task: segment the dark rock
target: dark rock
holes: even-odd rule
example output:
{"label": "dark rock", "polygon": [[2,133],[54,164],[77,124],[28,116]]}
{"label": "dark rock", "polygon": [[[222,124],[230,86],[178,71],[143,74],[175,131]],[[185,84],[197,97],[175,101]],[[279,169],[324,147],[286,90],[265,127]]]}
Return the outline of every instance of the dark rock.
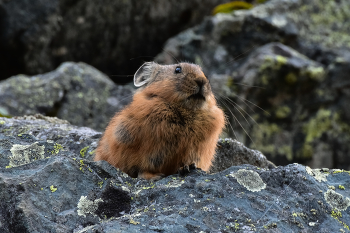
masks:
{"label": "dark rock", "polygon": [[[93,151],[101,134],[88,128],[79,128],[59,119],[37,115],[14,119],[0,118],[0,231],[5,233],[10,232],[114,232],[230,232],[234,231],[243,232],[335,232],[341,229],[345,231],[349,229],[350,215],[350,172],[337,169],[313,169],[296,164],[270,169],[263,169],[250,165],[234,166],[213,174],[208,174],[199,170],[192,170],[187,176],[171,175],[155,183],[140,179],[133,179],[113,167],[105,161],[91,162]],[[226,154],[230,152],[242,154],[243,162],[247,155],[254,153],[259,156],[259,152],[253,151],[234,141],[227,140],[220,142],[219,153]],[[220,151],[225,146],[224,151]]]}
{"label": "dark rock", "polygon": [[[0,79],[23,73],[31,75],[51,71],[63,62],[68,61],[82,61],[92,65],[110,75],[120,74],[124,75],[134,73],[142,62],[142,59],[130,61],[131,58],[146,56],[153,56],[161,51],[162,44],[168,39],[186,28],[200,22],[204,16],[209,14],[214,7],[225,0],[165,1],[116,1],[104,0],[100,1],[78,0],[53,0],[49,2],[42,0],[36,1],[18,0],[16,1],[0,1],[0,19],[1,23],[0,32],[0,66],[1,70]],[[115,81],[120,82],[130,81],[131,77],[114,77]]]}
{"label": "dark rock", "polygon": [[87,64],[81,63],[74,63],[68,62],[61,65],[57,70],[41,75],[30,77],[23,75],[15,76],[0,82],[0,115],[15,116],[19,116],[39,113],[48,116],[56,116],[62,119],[68,120],[72,124],[80,126],[86,126],[103,131],[110,119],[114,114],[125,106],[131,100],[133,92],[133,88],[126,86],[120,86],[116,85],[105,75]]}
{"label": "dark rock", "polygon": [[312,0],[281,1],[271,0],[250,10],[235,11],[230,14],[219,14],[206,19],[200,24],[183,32],[168,40],[163,52],[157,56],[157,61],[166,64],[184,60],[200,64],[211,81],[215,93],[230,119],[231,126],[227,127],[226,135],[237,139],[252,148],[261,151],[270,160],[278,165],[285,165],[295,161],[315,167],[324,167],[350,169],[349,144],[350,137],[349,98],[350,36],[350,27],[349,23],[350,11],[348,1],[342,0],[335,2]]}
{"label": "dark rock", "polygon": [[212,173],[222,171],[232,166],[235,166],[243,164],[248,164],[262,168],[270,169],[275,167],[275,165],[266,159],[266,158],[261,152],[256,150],[252,150],[246,147],[241,143],[236,140],[228,139],[219,139],[217,146],[218,147],[212,167],[210,171]]}

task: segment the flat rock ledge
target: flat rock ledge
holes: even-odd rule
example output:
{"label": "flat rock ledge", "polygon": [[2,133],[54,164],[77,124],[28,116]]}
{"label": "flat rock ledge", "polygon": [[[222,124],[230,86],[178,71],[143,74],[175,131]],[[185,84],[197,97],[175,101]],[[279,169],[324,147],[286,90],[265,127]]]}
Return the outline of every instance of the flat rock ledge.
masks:
{"label": "flat rock ledge", "polygon": [[[259,167],[248,164],[233,166],[208,174],[200,170],[194,170],[186,176],[173,175],[156,182],[130,178],[104,161],[92,162],[94,152],[101,134],[89,128],[72,126],[65,120],[38,115],[18,118],[0,118],[0,232],[156,232],[350,232],[350,172],[337,169],[313,169],[297,164],[274,168],[268,161],[265,167]],[[245,147],[237,141],[228,139],[219,141],[218,158],[220,153],[226,158],[231,152],[233,157],[259,165],[252,157],[263,159],[263,154]],[[217,158],[214,163],[220,164]]]}

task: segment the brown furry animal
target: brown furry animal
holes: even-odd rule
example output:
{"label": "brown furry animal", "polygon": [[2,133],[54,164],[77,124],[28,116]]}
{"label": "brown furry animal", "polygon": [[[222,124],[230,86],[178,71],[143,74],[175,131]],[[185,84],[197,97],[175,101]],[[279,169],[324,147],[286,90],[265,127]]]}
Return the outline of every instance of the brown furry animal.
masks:
{"label": "brown furry animal", "polygon": [[146,62],[136,73],[134,77],[134,84],[140,88],[134,95],[133,100],[130,105],[114,116],[107,127],[96,151],[95,161],[100,160],[105,160],[134,178],[138,177],[155,180],[165,176],[173,174],[179,171],[188,172],[190,167],[198,167],[207,172],[212,163],[218,138],[225,124],[224,113],[217,105],[208,80],[199,66],[187,63],[181,63],[173,65],[160,65],[153,62]]}

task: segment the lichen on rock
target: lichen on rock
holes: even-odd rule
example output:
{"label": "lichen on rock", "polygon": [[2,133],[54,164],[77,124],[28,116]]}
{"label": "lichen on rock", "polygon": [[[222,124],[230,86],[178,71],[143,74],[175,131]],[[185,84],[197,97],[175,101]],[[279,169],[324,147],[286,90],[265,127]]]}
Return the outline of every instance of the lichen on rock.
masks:
{"label": "lichen on rock", "polygon": [[99,198],[100,199],[93,200],[93,201],[88,199],[87,196],[81,196],[77,205],[78,210],[77,211],[78,215],[86,217],[87,214],[91,214],[95,216],[96,216],[95,212],[98,208],[98,203],[103,202],[103,200]]}
{"label": "lichen on rock", "polygon": [[26,164],[33,162],[35,160],[44,159],[44,155],[45,151],[44,152],[45,146],[43,145],[41,146],[36,142],[30,145],[22,145],[16,144],[12,146],[11,150],[12,156],[9,157],[9,166],[14,167],[20,166]]}
{"label": "lichen on rock", "polygon": [[266,188],[266,185],[261,178],[257,172],[251,170],[241,169],[236,172],[229,175],[236,178],[238,183],[240,184],[250,191],[255,192],[261,191],[261,190]]}
{"label": "lichen on rock", "polygon": [[323,181],[323,182],[327,181],[327,176],[330,174],[324,172],[320,169],[311,169],[310,167],[306,166],[305,169],[308,174],[312,176],[319,182]]}
{"label": "lichen on rock", "polygon": [[329,189],[325,194],[324,192],[324,197],[327,203],[331,205],[332,207],[342,211],[345,211],[350,205],[350,198],[344,196],[338,193],[331,189]]}

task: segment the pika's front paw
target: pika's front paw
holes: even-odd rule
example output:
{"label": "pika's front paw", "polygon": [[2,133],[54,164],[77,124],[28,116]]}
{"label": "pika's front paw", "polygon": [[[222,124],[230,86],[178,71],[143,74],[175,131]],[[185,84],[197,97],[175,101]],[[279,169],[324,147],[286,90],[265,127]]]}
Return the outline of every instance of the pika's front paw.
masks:
{"label": "pika's front paw", "polygon": [[194,163],[193,163],[189,165],[184,165],[184,166],[179,168],[178,171],[178,173],[182,176],[183,176],[189,173],[193,170],[196,170],[197,168],[196,164]]}

